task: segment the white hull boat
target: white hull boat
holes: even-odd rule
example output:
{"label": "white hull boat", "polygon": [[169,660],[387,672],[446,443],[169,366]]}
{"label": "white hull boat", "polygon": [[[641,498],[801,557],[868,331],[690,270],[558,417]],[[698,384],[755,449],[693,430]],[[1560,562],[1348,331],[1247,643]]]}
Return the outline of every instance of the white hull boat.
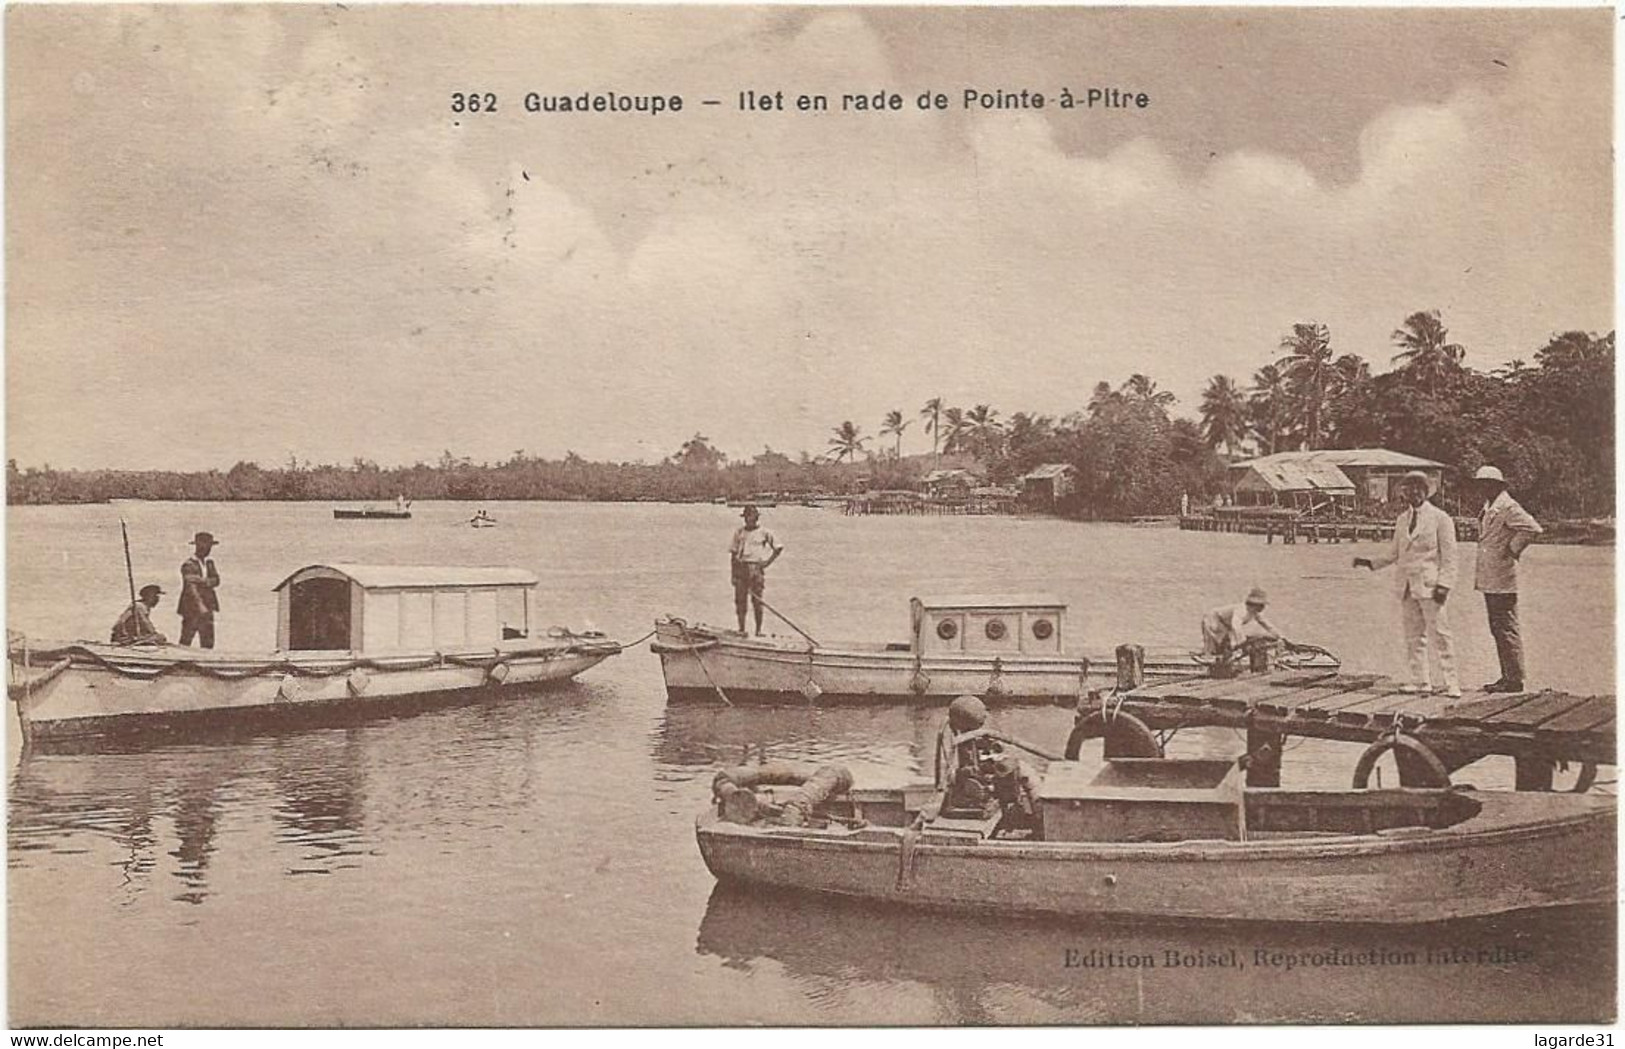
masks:
{"label": "white hull boat", "polygon": [[[995,703],[1071,704],[1116,675],[1116,657],[1105,653],[1096,658],[1065,651],[1061,645],[1066,607],[1050,597],[914,599],[912,639],[898,642],[815,642],[804,636],[749,636],[668,616],[657,621],[652,649],[660,659],[669,699],[750,704],[816,703],[849,704],[904,702],[942,705],[963,694],[977,695]],[[1150,677],[1187,677],[1207,673],[1210,665],[1191,651],[1145,652],[1143,670]],[[1299,664],[1305,669],[1336,668],[1336,660],[1314,654]]]}
{"label": "white hull boat", "polygon": [[622,651],[619,643],[603,635],[557,629],[529,637],[530,593],[536,577],[514,569],[446,569],[388,566],[332,565],[304,568],[280,584],[279,646],[272,652],[243,653],[164,645],[121,646],[91,642],[38,641],[15,635],[10,641],[10,692],[26,739],[47,739],[200,723],[230,724],[383,709],[387,706],[443,702],[478,694],[565,681]]}

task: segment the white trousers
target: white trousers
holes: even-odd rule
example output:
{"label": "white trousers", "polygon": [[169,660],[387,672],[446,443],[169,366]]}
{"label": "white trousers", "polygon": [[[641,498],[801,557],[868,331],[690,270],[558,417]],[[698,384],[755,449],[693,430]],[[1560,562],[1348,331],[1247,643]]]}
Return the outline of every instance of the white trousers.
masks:
{"label": "white trousers", "polygon": [[1401,600],[1402,623],[1410,683],[1431,688],[1428,655],[1430,633],[1436,645],[1438,666],[1444,680],[1443,687],[1447,690],[1459,689],[1460,685],[1457,669],[1453,637],[1450,629],[1447,606],[1436,603],[1431,596],[1416,598],[1407,593]]}

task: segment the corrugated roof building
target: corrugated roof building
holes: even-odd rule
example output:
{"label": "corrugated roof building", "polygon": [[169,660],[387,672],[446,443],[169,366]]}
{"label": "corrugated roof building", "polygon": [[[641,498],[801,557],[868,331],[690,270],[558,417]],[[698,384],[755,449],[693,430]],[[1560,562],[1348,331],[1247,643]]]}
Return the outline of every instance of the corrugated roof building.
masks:
{"label": "corrugated roof building", "polygon": [[1326,462],[1274,461],[1274,457],[1243,464],[1244,468],[1232,473],[1235,505],[1281,505],[1310,510],[1338,500],[1352,503],[1356,494],[1355,484],[1336,466]]}
{"label": "corrugated roof building", "polygon": [[1071,463],[1050,463],[1040,465],[1021,477],[1021,497],[1031,504],[1051,507],[1071,493],[1075,488],[1076,469]]}
{"label": "corrugated roof building", "polygon": [[[1399,499],[1397,482],[1407,471],[1418,470],[1428,475],[1430,493],[1438,491],[1445,464],[1420,457],[1382,448],[1362,448],[1285,452],[1233,464],[1229,467],[1231,480],[1236,492],[1235,502],[1244,505],[1267,505],[1273,500],[1257,498],[1266,491],[1297,492],[1331,491],[1332,475],[1320,472],[1329,469],[1335,472],[1349,488],[1347,496],[1357,507],[1383,512]],[[1276,498],[1272,503],[1280,505],[1297,505],[1305,500]],[[1244,491],[1250,494],[1246,500],[1241,496]]]}

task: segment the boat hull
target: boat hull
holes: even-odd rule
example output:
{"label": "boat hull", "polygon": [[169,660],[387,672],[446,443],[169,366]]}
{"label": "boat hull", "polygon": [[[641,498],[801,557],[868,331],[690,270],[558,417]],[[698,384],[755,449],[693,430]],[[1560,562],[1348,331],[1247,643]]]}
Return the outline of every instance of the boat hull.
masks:
{"label": "boat hull", "polygon": [[338,520],[406,520],[411,519],[412,515],[410,511],[380,510],[353,510],[333,509],[333,517]]}
{"label": "boat hull", "polygon": [[1485,811],[1458,827],[1444,830],[1254,842],[1185,842],[1172,844],[980,842],[947,844],[920,837],[908,849],[902,829],[801,831],[726,823],[710,812],[697,821],[698,848],[718,880],[932,908],[1186,922],[1419,924],[1524,911],[1612,902],[1616,896],[1614,799],[1587,795],[1480,795]]}
{"label": "boat hull", "polygon": [[44,739],[106,733],[157,725],[327,715],[342,711],[370,711],[437,698],[449,701],[472,694],[565,681],[621,651],[616,642],[595,640],[583,643],[565,643],[368,658],[338,652],[238,655],[166,646],[137,649],[91,644],[37,647],[28,654],[26,667],[13,651],[11,694],[26,739]]}
{"label": "boat hull", "polygon": [[[1092,659],[1076,655],[1019,655],[1004,657],[969,655],[927,655],[919,658],[907,645],[813,645],[799,638],[753,638],[670,619],[658,620],[652,650],[659,655],[669,700],[717,702],[719,690],[733,704],[774,704],[814,702],[825,705],[907,702],[942,705],[961,695],[972,694],[1005,704],[1072,704],[1090,690],[1100,688],[1115,677],[1115,658]],[[1149,677],[1192,676],[1204,673],[1206,668],[1187,653],[1148,653],[1144,669]]]}

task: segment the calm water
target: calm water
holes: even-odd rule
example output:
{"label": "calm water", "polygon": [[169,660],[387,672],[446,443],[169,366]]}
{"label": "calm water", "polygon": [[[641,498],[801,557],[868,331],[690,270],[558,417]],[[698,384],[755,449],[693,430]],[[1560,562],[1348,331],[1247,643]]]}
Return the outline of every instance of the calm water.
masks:
{"label": "calm water", "polygon": [[[9,856],[10,1015],[13,1025],[487,1025],[760,1023],[1203,1022],[1282,1020],[1599,1020],[1614,1011],[1613,912],[1415,931],[1149,928],[961,918],[717,890],[693,843],[692,817],[707,804],[712,770],[763,748],[778,758],[838,759],[872,782],[927,778],[937,714],[921,710],[666,708],[657,659],[640,646],[562,689],[355,726],[86,753],[21,755],[10,731]],[[194,530],[221,536],[221,648],[267,649],[274,639],[274,584],[302,564],[332,560],[527,566],[542,575],[541,623],[594,626],[631,641],[664,612],[725,623],[732,614],[725,551],[736,515],[714,506],[492,504],[499,529],[463,528],[470,505],[416,505],[412,522],[333,522],[325,505],[136,505],[12,510],[9,539],[9,626],[43,636],[103,636],[126,594],[117,516],[129,520],[137,577],[173,588]],[[1201,610],[1266,586],[1275,620],[1293,637],[1328,645],[1352,668],[1397,672],[1397,622],[1385,579],[1346,569],[1359,545],[1267,546],[1260,539],[1040,520],[846,517],[792,507],[764,515],[789,550],[772,572],[769,599],[819,638],[905,638],[911,593],[1053,591],[1071,604],[1072,646],[1190,642]],[[1540,547],[1529,552],[1523,617],[1535,681],[1594,693],[1614,690],[1612,549]],[[1308,952],[1364,950],[1395,959],[1383,967],[1168,969],[1164,953],[1234,948]],[[1495,678],[1493,651],[1476,597],[1466,592],[1456,618],[1467,683]],[[1310,742],[1288,755],[1288,783],[1346,784],[1355,752]],[[1063,710],[1023,710],[999,716],[1006,729],[1059,747],[1070,721]],[[1431,947],[1520,948],[1527,960],[1501,964],[1405,964]],[[1175,743],[1186,753],[1240,753],[1233,732],[1183,733]],[[1156,969],[1066,966],[1074,958],[1153,954]],[[1457,777],[1487,786],[1510,783],[1510,767],[1490,761]],[[175,635],[172,594],[159,609],[159,627]]]}

